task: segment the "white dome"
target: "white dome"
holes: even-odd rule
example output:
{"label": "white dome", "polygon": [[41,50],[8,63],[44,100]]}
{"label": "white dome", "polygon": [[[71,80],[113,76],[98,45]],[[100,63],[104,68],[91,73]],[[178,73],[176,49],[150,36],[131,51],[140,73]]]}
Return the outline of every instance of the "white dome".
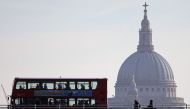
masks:
{"label": "white dome", "polygon": [[170,66],[166,60],[160,55],[157,53],[153,51],[154,52],[136,52],[134,53],[125,60],[120,69],[118,74],[117,83],[124,82],[126,82],[127,84],[128,76],[132,73],[133,73],[135,77],[135,81],[137,85],[145,85],[152,84],[169,83],[174,83],[174,78],[172,70]]}

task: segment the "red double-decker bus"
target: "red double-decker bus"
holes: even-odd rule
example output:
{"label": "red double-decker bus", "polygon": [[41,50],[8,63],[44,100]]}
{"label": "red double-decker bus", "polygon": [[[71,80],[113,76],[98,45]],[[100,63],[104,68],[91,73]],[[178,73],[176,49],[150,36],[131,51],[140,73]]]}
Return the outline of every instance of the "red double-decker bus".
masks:
{"label": "red double-decker bus", "polygon": [[93,78],[89,79],[73,78],[15,78],[11,97],[11,108],[38,108],[36,109],[43,108],[60,109],[91,109],[95,108],[96,109],[102,108],[103,109],[107,109],[107,80],[106,78],[102,79]]}

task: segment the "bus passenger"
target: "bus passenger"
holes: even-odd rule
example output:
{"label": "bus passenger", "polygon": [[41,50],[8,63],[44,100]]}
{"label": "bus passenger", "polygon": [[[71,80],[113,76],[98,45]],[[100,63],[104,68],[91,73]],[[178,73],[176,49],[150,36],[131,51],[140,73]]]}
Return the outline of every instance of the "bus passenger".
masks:
{"label": "bus passenger", "polygon": [[69,90],[71,89],[69,85],[70,84],[65,84],[66,88],[64,89]]}
{"label": "bus passenger", "polygon": [[23,89],[23,88],[20,84],[19,89]]}
{"label": "bus passenger", "polygon": [[58,89],[62,89],[62,84],[60,82],[58,85]]}
{"label": "bus passenger", "polygon": [[81,86],[81,90],[85,90],[85,87],[82,83]]}
{"label": "bus passenger", "polygon": [[47,84],[45,82],[43,89],[47,89]]}
{"label": "bus passenger", "polygon": [[40,87],[38,83],[36,86],[36,89],[40,89]]}
{"label": "bus passenger", "polygon": [[48,104],[51,105],[53,104],[52,98],[51,100],[50,98]]}

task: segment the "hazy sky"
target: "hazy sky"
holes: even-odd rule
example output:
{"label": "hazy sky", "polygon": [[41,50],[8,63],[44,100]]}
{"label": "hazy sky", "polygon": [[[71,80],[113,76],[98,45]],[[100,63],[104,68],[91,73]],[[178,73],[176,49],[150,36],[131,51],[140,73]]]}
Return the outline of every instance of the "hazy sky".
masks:
{"label": "hazy sky", "polygon": [[[119,69],[124,60],[135,51],[138,43],[138,31],[140,27],[140,23],[143,17],[143,7],[141,6],[145,1],[150,5],[148,8],[148,15],[153,33],[153,42],[156,52],[160,53],[170,64],[173,70],[176,82],[178,86],[177,91],[177,95],[185,98],[185,101],[190,104],[190,62],[190,13],[190,0],[106,0],[11,0],[0,0],[0,80],[0,84],[4,85],[5,89],[9,95],[11,94],[12,84],[15,77],[69,77],[89,77],[108,78],[108,96],[111,97],[114,93],[114,87]],[[0,90],[0,104],[6,104],[2,90]]]}

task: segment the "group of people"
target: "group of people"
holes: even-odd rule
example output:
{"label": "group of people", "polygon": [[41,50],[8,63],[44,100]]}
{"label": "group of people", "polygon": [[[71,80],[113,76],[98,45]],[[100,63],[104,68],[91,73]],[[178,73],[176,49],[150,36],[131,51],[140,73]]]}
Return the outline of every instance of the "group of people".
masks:
{"label": "group of people", "polygon": [[[140,103],[136,100],[134,102],[134,109],[141,109],[141,107]],[[152,101],[151,99],[149,105],[145,108],[142,109],[157,109],[153,107],[153,99]]]}

